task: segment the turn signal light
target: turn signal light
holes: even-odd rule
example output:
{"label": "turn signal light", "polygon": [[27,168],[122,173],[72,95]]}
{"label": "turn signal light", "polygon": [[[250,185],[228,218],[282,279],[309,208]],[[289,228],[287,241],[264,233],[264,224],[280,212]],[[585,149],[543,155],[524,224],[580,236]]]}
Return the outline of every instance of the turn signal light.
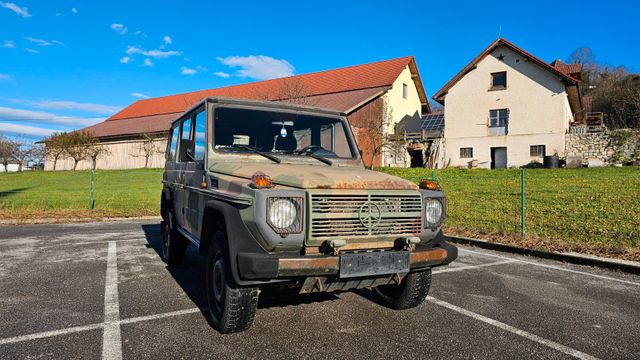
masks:
{"label": "turn signal light", "polygon": [[432,180],[424,179],[420,181],[419,186],[420,189],[431,190],[437,191],[441,191],[441,188],[437,182]]}
{"label": "turn signal light", "polygon": [[257,189],[271,188],[274,186],[270,177],[262,172],[258,171],[258,172],[254,173],[251,180],[250,186]]}

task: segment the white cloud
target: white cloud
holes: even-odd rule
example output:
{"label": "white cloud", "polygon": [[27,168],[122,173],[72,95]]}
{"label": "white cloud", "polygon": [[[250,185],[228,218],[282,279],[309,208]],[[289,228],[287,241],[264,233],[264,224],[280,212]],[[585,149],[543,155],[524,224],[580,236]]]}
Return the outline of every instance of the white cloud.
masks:
{"label": "white cloud", "polygon": [[207,72],[208,70],[207,68],[199,65],[194,68],[191,68],[184,66],[181,67],[181,74],[184,75],[191,75],[195,74],[199,72]]}
{"label": "white cloud", "polygon": [[229,78],[231,75],[229,73],[223,72],[219,71],[221,72],[214,72],[213,74],[219,77],[224,78]]}
{"label": "white cloud", "polygon": [[0,1],[0,7],[2,7],[10,10],[14,12],[18,15],[23,17],[24,18],[28,18],[32,16],[28,11],[28,7],[21,7],[15,4],[16,3],[4,2]]}
{"label": "white cloud", "polygon": [[131,96],[143,99],[147,99],[151,97],[147,95],[142,93],[136,92],[134,92],[130,94]]}
{"label": "white cloud", "polygon": [[73,7],[71,10],[72,13],[77,14],[78,12],[77,8]]}
{"label": "white cloud", "polygon": [[42,128],[33,126],[17,124],[8,123],[0,122],[0,133],[5,133],[17,135],[22,135],[44,137],[49,135],[58,130],[54,129]]}
{"label": "white cloud", "polygon": [[32,43],[33,43],[38,46],[48,46],[52,45],[52,43],[48,41],[41,39],[30,37],[25,37],[25,41],[26,40]]}
{"label": "white cloud", "polygon": [[15,48],[15,44],[14,41],[10,40],[5,40],[4,42],[0,47],[5,48]]}
{"label": "white cloud", "polygon": [[46,112],[19,109],[3,107],[0,107],[0,121],[23,121],[40,122],[48,124],[75,126],[87,126],[95,124],[104,120],[104,118],[87,118],[67,116],[61,116]]}
{"label": "white cloud", "polygon": [[23,48],[25,51],[31,53],[35,54],[39,54],[41,53],[37,50],[29,48]]}
{"label": "white cloud", "polygon": [[90,103],[84,103],[72,101],[58,100],[44,100],[34,101],[18,99],[6,99],[12,102],[25,104],[32,107],[44,109],[69,110],[77,110],[100,114],[112,114],[122,109],[118,106]]}
{"label": "white cloud", "polygon": [[149,51],[133,46],[128,46],[126,53],[128,55],[139,54],[156,59],[161,59],[181,55],[182,51],[172,51],[150,50]]}
{"label": "white cloud", "polygon": [[259,80],[264,80],[283,77],[292,76],[294,73],[294,66],[284,59],[275,59],[269,56],[259,55],[257,56],[251,55],[246,57],[240,56],[219,57],[216,59],[223,64],[233,68],[238,67],[241,69],[236,72],[236,76],[243,77],[247,77]]}
{"label": "white cloud", "polygon": [[57,40],[55,40],[50,41],[54,44],[61,46],[65,46],[66,45],[62,42]]}
{"label": "white cloud", "polygon": [[128,64],[131,60],[131,58],[127,56],[124,56],[126,57],[122,57],[119,61],[121,62],[119,63]]}
{"label": "white cloud", "polygon": [[112,29],[121,35],[125,35],[128,31],[128,28],[122,24],[116,23],[114,23],[110,25],[111,29]]}
{"label": "white cloud", "polygon": [[5,74],[0,74],[0,82],[9,81],[13,80],[11,79],[13,78],[9,75]]}
{"label": "white cloud", "polygon": [[140,30],[138,30],[134,32],[134,35],[139,36],[146,37],[144,38],[148,37],[148,35],[142,31]]}
{"label": "white cloud", "polygon": [[163,41],[165,45],[169,45],[172,44],[172,38],[168,36],[164,36],[163,39]]}
{"label": "white cloud", "polygon": [[150,60],[152,59],[146,58],[143,63],[143,66],[149,67],[153,67],[154,65],[152,61]]}
{"label": "white cloud", "polygon": [[192,75],[197,73],[197,70],[192,68],[189,68],[184,66],[182,67],[181,68],[181,74],[184,75]]}

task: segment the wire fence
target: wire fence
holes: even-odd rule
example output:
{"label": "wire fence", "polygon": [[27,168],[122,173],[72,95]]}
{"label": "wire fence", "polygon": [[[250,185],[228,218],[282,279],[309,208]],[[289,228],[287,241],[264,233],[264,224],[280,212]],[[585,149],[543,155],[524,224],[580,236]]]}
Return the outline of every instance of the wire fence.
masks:
{"label": "wire fence", "polygon": [[612,247],[639,249],[640,242],[640,167],[630,168],[574,169],[437,170],[422,175],[437,180],[447,195],[447,228],[451,230],[495,236],[515,241],[528,242],[541,239],[548,241],[557,240],[588,245],[606,245]]}

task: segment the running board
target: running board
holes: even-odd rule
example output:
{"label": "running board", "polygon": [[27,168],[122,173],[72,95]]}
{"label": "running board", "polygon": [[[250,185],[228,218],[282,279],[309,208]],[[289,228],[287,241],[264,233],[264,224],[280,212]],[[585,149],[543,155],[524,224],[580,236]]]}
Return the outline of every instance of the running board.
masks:
{"label": "running board", "polygon": [[199,249],[200,245],[200,241],[187,231],[180,226],[176,224],[176,228],[179,233],[181,234],[188,240],[193,244]]}

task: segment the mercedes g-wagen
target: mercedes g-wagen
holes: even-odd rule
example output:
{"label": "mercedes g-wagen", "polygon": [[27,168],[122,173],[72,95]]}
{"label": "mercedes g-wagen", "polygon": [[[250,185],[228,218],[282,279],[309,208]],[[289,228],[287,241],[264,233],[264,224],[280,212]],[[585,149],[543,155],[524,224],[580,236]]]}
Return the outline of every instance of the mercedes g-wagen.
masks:
{"label": "mercedes g-wagen", "polygon": [[183,259],[187,244],[192,243],[207,259],[205,287],[212,324],[219,332],[226,333],[242,331],[252,326],[260,289],[269,286],[291,287],[302,293],[341,291],[358,288],[371,288],[381,304],[396,309],[413,308],[423,302],[430,288],[431,268],[447,264],[457,258],[457,249],[444,241],[441,228],[445,218],[445,198],[437,183],[425,180],[418,185],[396,177],[365,169],[350,127],[344,114],[336,111],[287,103],[206,98],[172,123],[167,146],[161,202],[162,228],[162,259],[169,264],[179,263]]}

